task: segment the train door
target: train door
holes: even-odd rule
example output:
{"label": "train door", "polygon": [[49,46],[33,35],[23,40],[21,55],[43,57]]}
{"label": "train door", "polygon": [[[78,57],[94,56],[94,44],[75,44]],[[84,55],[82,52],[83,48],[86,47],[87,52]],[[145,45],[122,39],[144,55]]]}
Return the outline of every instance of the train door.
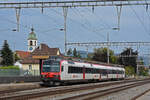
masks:
{"label": "train door", "polygon": [[67,64],[62,64],[61,67],[61,80],[68,80],[69,78],[68,73],[68,69]]}
{"label": "train door", "polygon": [[83,66],[83,80],[85,80],[85,66]]}

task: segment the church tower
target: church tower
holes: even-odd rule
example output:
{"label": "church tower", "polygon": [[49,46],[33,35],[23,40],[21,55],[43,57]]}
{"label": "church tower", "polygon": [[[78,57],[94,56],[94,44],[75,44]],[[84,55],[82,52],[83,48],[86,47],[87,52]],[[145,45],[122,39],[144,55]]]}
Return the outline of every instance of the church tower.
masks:
{"label": "church tower", "polygon": [[33,52],[37,46],[37,40],[35,32],[34,34],[34,30],[35,29],[31,28],[31,33],[29,33],[28,40],[28,52]]}

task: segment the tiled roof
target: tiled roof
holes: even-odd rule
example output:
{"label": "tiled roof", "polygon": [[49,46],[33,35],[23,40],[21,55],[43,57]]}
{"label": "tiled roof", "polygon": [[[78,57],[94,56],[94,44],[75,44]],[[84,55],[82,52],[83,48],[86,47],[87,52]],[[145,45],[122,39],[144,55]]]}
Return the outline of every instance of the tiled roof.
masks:
{"label": "tiled roof", "polygon": [[[60,55],[60,53],[59,48],[50,48],[45,44],[39,44],[41,45],[37,47],[32,53],[32,55],[41,56],[41,55],[43,56],[47,55],[46,56],[58,55]],[[59,54],[58,53],[59,51]]]}
{"label": "tiled roof", "polygon": [[[31,56],[57,56],[58,54],[58,56],[62,54],[60,53],[59,48],[50,48],[45,44],[39,44],[41,45],[37,47],[28,57],[23,59],[21,63],[24,64],[39,64],[39,60],[31,58],[33,57]],[[59,54],[57,53],[59,52]]]}
{"label": "tiled roof", "polygon": [[30,52],[24,51],[16,51],[16,53],[20,59],[23,59],[29,56],[30,54]]}

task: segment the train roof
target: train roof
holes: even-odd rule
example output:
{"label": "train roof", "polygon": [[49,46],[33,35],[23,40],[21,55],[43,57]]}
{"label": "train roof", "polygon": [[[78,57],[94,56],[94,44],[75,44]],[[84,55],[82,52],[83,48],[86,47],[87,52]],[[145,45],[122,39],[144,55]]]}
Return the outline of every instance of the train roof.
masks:
{"label": "train roof", "polygon": [[99,65],[103,67],[111,67],[117,69],[115,68],[121,69],[125,67],[123,65],[113,64],[109,64],[101,62],[96,61],[92,61],[80,59],[71,57],[64,57],[56,56],[52,56],[48,59],[53,59],[58,61],[65,60],[69,61],[70,63],[73,62],[85,63],[89,64],[98,65],[99,67]]}

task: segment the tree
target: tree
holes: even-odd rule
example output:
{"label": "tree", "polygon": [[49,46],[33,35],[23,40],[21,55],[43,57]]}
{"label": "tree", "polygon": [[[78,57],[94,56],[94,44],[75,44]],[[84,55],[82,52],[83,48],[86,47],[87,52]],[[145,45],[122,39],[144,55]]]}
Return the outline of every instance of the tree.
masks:
{"label": "tree", "polygon": [[137,62],[136,63],[138,52],[136,51],[134,52],[132,48],[129,48],[125,49],[120,55],[122,56],[119,57],[119,61],[121,65],[130,66],[134,67],[135,72],[136,72]]}
{"label": "tree", "polygon": [[128,76],[133,76],[135,74],[135,70],[134,67],[130,66],[126,66],[125,69],[125,74]]}
{"label": "tree", "polygon": [[9,47],[8,42],[7,44],[7,39],[6,41],[5,39],[4,44],[2,48],[1,53],[2,60],[1,64],[5,66],[13,65],[13,53]]}
{"label": "tree", "polygon": [[81,58],[81,56],[79,52],[77,54],[78,59],[79,58]]}
{"label": "tree", "polygon": [[140,67],[139,70],[139,75],[142,76],[148,76],[149,75],[148,72],[148,68]]}
{"label": "tree", "polygon": [[72,53],[72,49],[71,48],[67,51],[67,55],[71,55]]}
{"label": "tree", "polygon": [[[99,49],[94,49],[94,53],[92,59],[93,60],[103,62],[107,62],[107,48],[97,48]],[[116,56],[114,56],[114,52],[111,50],[109,50],[110,55],[109,53],[110,56],[109,57],[111,63],[118,63],[118,60]]]}
{"label": "tree", "polygon": [[16,63],[19,59],[20,61],[20,59],[16,53],[13,54],[14,60]]}
{"label": "tree", "polygon": [[114,64],[118,64],[119,63],[118,60],[119,58],[116,56],[112,55],[111,57],[110,55],[110,62]]}
{"label": "tree", "polygon": [[92,60],[94,54],[92,53],[88,53],[87,58],[87,60]]}
{"label": "tree", "polygon": [[79,56],[77,54],[77,51],[75,47],[73,51],[73,56],[75,57]]}

